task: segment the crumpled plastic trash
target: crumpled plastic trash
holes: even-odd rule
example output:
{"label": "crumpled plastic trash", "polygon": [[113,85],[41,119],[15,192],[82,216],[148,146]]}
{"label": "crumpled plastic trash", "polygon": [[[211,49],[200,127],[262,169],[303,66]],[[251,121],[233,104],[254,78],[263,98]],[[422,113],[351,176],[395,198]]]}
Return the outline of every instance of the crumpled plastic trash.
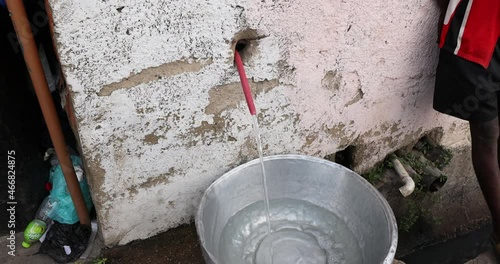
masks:
{"label": "crumpled plastic trash", "polygon": [[47,255],[54,259],[58,263],[65,263],[72,262],[78,259],[86,249],[88,244],[91,233],[91,226],[83,225],[79,223],[73,224],[63,224],[55,222],[48,231],[46,237],[38,252]]}
{"label": "crumpled plastic trash", "polygon": [[[50,162],[52,166],[50,170],[49,182],[52,184],[52,189],[49,196],[50,201],[57,204],[57,205],[48,216],[55,221],[65,224],[73,224],[79,221],[77,213],[68,189],[66,183],[62,170],[56,155],[51,155]],[[71,159],[75,170],[86,206],[89,211],[91,210],[93,206],[89,188],[82,167],[82,160],[77,156],[71,154]]]}

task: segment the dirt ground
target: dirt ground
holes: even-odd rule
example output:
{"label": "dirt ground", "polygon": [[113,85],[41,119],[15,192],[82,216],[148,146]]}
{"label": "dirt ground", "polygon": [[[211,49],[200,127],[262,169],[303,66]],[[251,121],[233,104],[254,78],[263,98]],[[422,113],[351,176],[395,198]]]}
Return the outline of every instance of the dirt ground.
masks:
{"label": "dirt ground", "polygon": [[179,227],[145,240],[133,242],[125,246],[121,246],[102,250],[100,259],[107,258],[106,264],[123,264],[150,263],[189,264],[203,264],[204,262],[201,251],[194,224]]}

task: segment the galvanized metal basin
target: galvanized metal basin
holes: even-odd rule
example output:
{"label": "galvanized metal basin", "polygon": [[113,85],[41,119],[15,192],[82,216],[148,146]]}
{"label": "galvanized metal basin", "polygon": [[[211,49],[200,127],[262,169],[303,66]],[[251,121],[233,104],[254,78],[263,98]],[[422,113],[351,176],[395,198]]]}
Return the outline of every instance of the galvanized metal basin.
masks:
{"label": "galvanized metal basin", "polygon": [[[324,208],[334,213],[345,222],[359,244],[363,258],[363,263],[370,264],[379,263],[392,264],[397,246],[397,227],[394,215],[387,202],[374,187],[356,173],[340,165],[323,159],[300,155],[277,155],[264,158],[267,175],[267,181],[270,199],[278,199],[287,198],[303,200]],[[262,184],[259,160],[253,160],[234,169],[225,174],[213,183],[206,191],[200,203],[196,217],[196,226],[202,249],[206,263],[229,264],[219,262],[219,243],[223,229],[230,218],[243,208],[257,201],[263,200]]]}

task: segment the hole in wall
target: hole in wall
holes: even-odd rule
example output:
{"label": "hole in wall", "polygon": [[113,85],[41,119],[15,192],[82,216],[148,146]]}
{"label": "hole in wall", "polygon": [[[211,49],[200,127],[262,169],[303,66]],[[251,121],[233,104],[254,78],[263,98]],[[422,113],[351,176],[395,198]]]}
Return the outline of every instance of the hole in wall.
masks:
{"label": "hole in wall", "polygon": [[231,43],[231,50],[234,52],[238,51],[239,52],[243,62],[248,65],[252,65],[252,59],[256,57],[259,53],[259,40],[268,36],[255,29],[248,28],[240,31],[236,33]]}
{"label": "hole in wall", "polygon": [[234,50],[240,54],[242,60],[245,64],[250,65],[252,64],[252,59],[254,58],[258,51],[257,46],[258,48],[258,45],[257,40],[243,39],[241,39],[235,42],[237,43],[234,46]]}
{"label": "hole in wall", "polygon": [[355,146],[348,146],[347,148],[334,154],[334,162],[335,162],[341,165],[350,169],[352,169],[354,165],[354,160]]}
{"label": "hole in wall", "polygon": [[246,48],[247,48],[248,44],[248,40],[244,39],[237,41],[236,45],[235,46],[235,50],[239,52],[239,53],[243,53]]}

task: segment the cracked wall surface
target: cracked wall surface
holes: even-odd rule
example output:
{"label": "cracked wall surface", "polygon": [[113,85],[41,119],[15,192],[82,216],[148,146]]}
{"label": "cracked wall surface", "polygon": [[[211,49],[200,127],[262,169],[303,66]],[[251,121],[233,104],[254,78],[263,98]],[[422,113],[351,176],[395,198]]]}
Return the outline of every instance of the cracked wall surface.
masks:
{"label": "cracked wall surface", "polygon": [[54,17],[57,46],[70,90],[80,141],[104,240],[107,245],[124,244],[136,239],[142,239],[191,221],[204,189],[217,178],[229,170],[257,156],[252,137],[252,123],[247,111],[236,70],[232,63],[235,41],[240,37],[252,39],[244,58],[259,114],[265,154],[298,153],[322,157],[355,145],[355,168],[359,173],[365,171],[392,151],[412,142],[433,129],[440,127],[445,131],[442,143],[446,145],[468,145],[466,124],[434,112],[431,107],[435,67],[438,51],[436,44],[438,11],[432,0],[395,1],[289,0],[275,1],[203,0],[183,1],[161,0],[85,0],[49,0]]}

